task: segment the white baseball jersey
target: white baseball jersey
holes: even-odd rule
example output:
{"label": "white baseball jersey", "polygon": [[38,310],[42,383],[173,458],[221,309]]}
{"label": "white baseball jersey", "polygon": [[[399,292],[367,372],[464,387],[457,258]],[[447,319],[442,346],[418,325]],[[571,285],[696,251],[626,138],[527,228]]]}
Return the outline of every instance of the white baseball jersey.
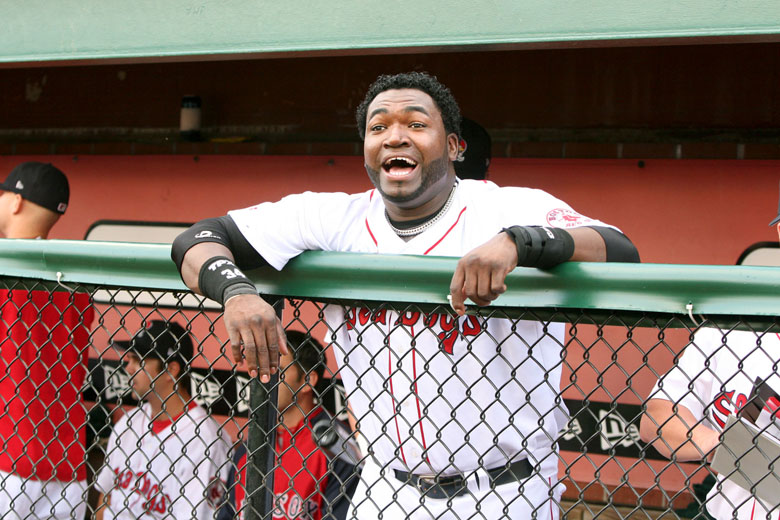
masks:
{"label": "white baseball jersey", "polygon": [[224,488],[230,462],[230,443],[215,420],[208,416],[203,408],[193,402],[191,408],[170,424],[153,424],[150,420],[150,405],[146,404],[125,414],[115,425],[108,442],[106,462],[97,479],[98,489],[111,499],[104,518],[127,519],[148,518],[152,519],[173,518],[209,519],[213,517],[225,494]]}
{"label": "white baseball jersey", "polygon": [[[712,328],[703,328],[696,333],[693,343],[687,346],[677,365],[658,381],[650,396],[651,399],[664,399],[686,406],[697,419],[704,419],[704,425],[720,432],[730,414],[735,413],[748,402],[757,377],[775,389],[780,391],[780,377],[772,368],[779,360],[780,340],[777,334],[767,334],[759,337],[754,332],[732,331],[724,335],[725,331]],[[720,493],[714,486],[707,498],[707,511],[718,519],[732,519],[736,510],[738,520],[767,519],[767,510],[748,491],[719,476]],[[756,424],[760,427],[771,427],[769,415],[763,412]],[[771,514],[772,519],[780,518],[780,511],[775,510]],[[778,435],[777,429],[770,432]]]}
{"label": "white baseball jersey", "polygon": [[[566,411],[559,399],[563,324],[456,316],[451,315],[328,306],[326,316],[346,393],[363,433],[380,465],[421,474],[461,474],[505,464],[507,460],[528,457],[533,464],[540,462],[542,473],[556,480],[558,461],[552,444],[566,420]],[[461,180],[449,211],[428,230],[406,242],[397,236],[386,219],[384,202],[376,189],[355,195],[308,192],[229,213],[251,245],[276,269],[281,269],[290,259],[307,250],[424,255],[459,257],[495,236],[504,227],[515,225],[537,225],[567,228],[604,224],[578,214],[563,202],[542,191],[523,188],[501,188],[488,181]]]}

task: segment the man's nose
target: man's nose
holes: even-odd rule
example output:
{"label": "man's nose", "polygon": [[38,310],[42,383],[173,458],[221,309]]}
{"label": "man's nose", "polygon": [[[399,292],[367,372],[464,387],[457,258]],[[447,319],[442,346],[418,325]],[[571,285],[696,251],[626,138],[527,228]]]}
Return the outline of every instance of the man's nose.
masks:
{"label": "man's nose", "polygon": [[388,129],[387,137],[385,143],[385,147],[396,147],[408,145],[409,144],[407,128],[401,124],[393,124]]}

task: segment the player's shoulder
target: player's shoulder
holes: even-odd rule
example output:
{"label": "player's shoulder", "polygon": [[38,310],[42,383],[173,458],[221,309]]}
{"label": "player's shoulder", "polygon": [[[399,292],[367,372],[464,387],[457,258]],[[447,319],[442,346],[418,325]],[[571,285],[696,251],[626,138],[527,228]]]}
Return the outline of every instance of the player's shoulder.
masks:
{"label": "player's shoulder", "polygon": [[518,186],[500,186],[488,180],[481,180],[465,179],[459,181],[462,190],[466,197],[478,199],[481,198],[487,198],[494,201],[499,198],[530,201],[539,200],[553,200],[556,198],[542,189]]}
{"label": "player's shoulder", "polygon": [[113,433],[118,434],[122,434],[127,431],[138,432],[142,432],[146,430],[146,426],[150,421],[151,408],[147,402],[141,405],[127,409],[116,422],[113,429]]}
{"label": "player's shoulder", "polygon": [[177,430],[191,429],[197,431],[199,436],[203,437],[207,436],[212,439],[225,436],[219,424],[208,412],[202,405],[196,404],[183,415],[177,422]]}
{"label": "player's shoulder", "polygon": [[686,347],[685,357],[704,358],[708,366],[715,367],[719,365],[725,366],[732,362],[737,362],[747,356],[754,351],[759,337],[755,333],[748,331],[730,330],[724,330],[717,327],[702,327],[695,332],[692,343]]}
{"label": "player's shoulder", "polygon": [[701,327],[695,332],[693,343],[703,348],[712,349],[718,348],[724,344],[729,346],[740,347],[747,345],[754,349],[758,336],[752,331],[726,330],[713,326],[711,327]]}
{"label": "player's shoulder", "polygon": [[324,192],[306,191],[298,193],[289,194],[274,202],[270,201],[262,202],[245,208],[232,210],[227,213],[234,219],[243,217],[251,218],[257,215],[275,211],[287,214],[300,211],[318,213],[327,213],[335,211],[339,212],[356,205],[367,206],[370,202],[373,189],[365,192],[350,194],[343,192]]}

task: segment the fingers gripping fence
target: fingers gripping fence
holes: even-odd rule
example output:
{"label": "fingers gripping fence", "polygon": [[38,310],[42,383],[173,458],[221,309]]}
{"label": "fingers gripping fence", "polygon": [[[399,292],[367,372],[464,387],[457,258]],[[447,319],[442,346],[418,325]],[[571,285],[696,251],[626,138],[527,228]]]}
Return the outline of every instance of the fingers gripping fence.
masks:
{"label": "fingers gripping fence", "polygon": [[446,294],[455,259],[306,253],[278,274],[260,270],[252,276],[262,294],[275,301],[292,351],[281,359],[279,374],[267,386],[249,378],[243,366],[234,366],[220,308],[184,290],[163,246],[42,241],[2,241],[0,276],[0,321],[3,371],[0,375],[0,504],[5,518],[469,518],[779,518],[780,433],[776,419],[780,341],[776,319],[778,275],[772,268],[571,264],[547,272],[518,268],[508,279],[509,290],[492,306],[456,318],[447,305]]}

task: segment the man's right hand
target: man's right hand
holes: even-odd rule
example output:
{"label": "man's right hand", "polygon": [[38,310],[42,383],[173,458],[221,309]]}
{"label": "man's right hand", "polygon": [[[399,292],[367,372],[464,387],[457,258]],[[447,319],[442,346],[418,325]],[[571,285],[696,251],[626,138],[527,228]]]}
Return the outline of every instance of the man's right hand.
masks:
{"label": "man's right hand", "polygon": [[225,302],[224,321],[229,337],[234,360],[238,365],[246,358],[248,372],[253,377],[260,376],[261,382],[266,383],[270,381],[270,376],[278,371],[280,354],[288,354],[285,334],[281,323],[276,314],[274,308],[257,295],[249,294],[243,294],[231,297]]}

